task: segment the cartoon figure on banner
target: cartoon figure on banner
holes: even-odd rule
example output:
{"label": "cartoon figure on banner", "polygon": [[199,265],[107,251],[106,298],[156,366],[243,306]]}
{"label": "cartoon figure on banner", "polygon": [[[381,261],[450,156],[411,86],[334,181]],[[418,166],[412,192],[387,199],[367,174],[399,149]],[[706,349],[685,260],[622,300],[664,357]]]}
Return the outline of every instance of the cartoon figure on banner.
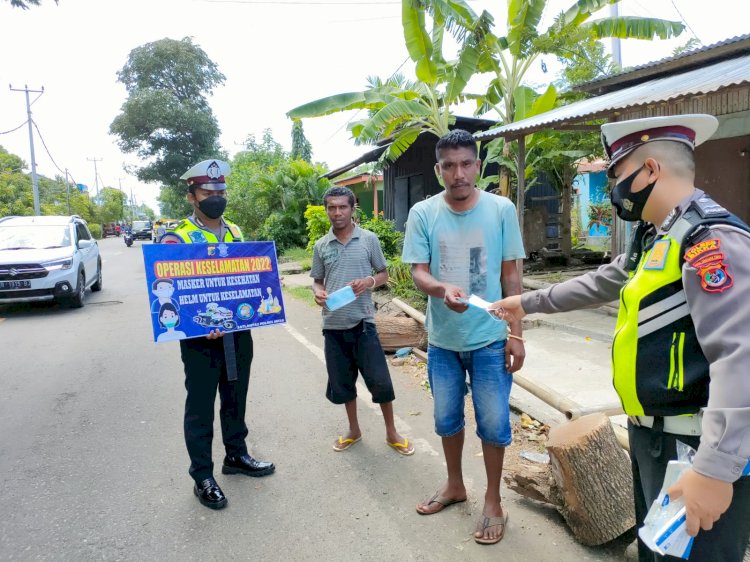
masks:
{"label": "cartoon figure on banner", "polygon": [[183,331],[175,331],[175,327],[179,325],[180,321],[179,312],[178,308],[170,302],[162,304],[158,312],[158,317],[159,325],[166,330],[157,337],[157,342],[185,339],[186,335]]}
{"label": "cartoon figure on banner", "polygon": [[228,330],[233,330],[238,326],[233,319],[233,314],[229,309],[220,306],[216,303],[207,304],[205,312],[199,311],[197,315],[193,317],[193,322],[202,326],[211,328],[218,327],[222,327]]}
{"label": "cartoon figure on banner", "polygon": [[267,298],[261,300],[260,307],[259,305],[258,310],[259,314],[264,315],[276,314],[282,310],[277,297],[272,294],[272,288],[267,286]]}
{"label": "cartoon figure on banner", "polygon": [[161,312],[161,308],[163,304],[171,303],[179,314],[179,303],[174,299],[172,297],[175,291],[174,287],[174,283],[172,279],[164,278],[157,278],[152,284],[152,293],[156,298],[151,305],[151,310],[152,314],[157,314]]}

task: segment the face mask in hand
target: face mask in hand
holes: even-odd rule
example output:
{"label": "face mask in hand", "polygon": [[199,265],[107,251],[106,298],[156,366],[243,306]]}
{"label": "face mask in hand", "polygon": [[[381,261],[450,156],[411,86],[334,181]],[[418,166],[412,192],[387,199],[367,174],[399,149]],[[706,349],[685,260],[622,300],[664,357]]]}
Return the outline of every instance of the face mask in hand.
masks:
{"label": "face mask in hand", "polygon": [[198,203],[198,208],[208,217],[212,219],[217,219],[222,215],[226,207],[227,202],[226,198],[219,196],[209,196]]}
{"label": "face mask in hand", "polygon": [[641,220],[643,210],[656,182],[650,183],[643,189],[636,193],[631,192],[632,183],[645,166],[643,166],[637,170],[614,186],[610,195],[612,204],[615,207],[618,217],[625,221],[632,222]]}

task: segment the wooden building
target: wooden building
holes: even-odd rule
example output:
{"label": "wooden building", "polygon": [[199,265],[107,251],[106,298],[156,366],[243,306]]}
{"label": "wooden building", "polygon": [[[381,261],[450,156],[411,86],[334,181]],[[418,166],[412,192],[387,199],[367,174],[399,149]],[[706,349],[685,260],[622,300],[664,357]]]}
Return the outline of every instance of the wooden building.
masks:
{"label": "wooden building", "polygon": [[[436,161],[435,148],[438,138],[433,134],[424,132],[417,139],[395,162],[385,165],[383,172],[383,212],[386,219],[394,220],[398,229],[403,230],[410,208],[416,203],[443,191],[434,170]],[[336,178],[364,163],[378,160],[387,146],[380,146],[348,164],[330,172],[324,176],[336,182]],[[463,129],[473,133],[492,127],[497,122],[489,120],[464,117],[456,117],[456,121],[452,128]],[[494,173],[491,168],[488,173]]]}
{"label": "wooden building", "polygon": [[[721,122],[717,133],[707,142],[696,149],[696,186],[706,190],[720,203],[750,223],[750,33],[683,54],[640,66],[625,72],[578,86],[577,90],[591,93],[593,97],[523,120],[498,127],[476,135],[481,141],[501,137],[519,143],[519,169],[524,169],[524,136],[541,130],[598,130],[597,120],[617,121],[648,117],[694,113],[714,114]],[[625,244],[624,228],[616,229],[612,251],[623,251]],[[522,209],[523,200],[516,203]]]}

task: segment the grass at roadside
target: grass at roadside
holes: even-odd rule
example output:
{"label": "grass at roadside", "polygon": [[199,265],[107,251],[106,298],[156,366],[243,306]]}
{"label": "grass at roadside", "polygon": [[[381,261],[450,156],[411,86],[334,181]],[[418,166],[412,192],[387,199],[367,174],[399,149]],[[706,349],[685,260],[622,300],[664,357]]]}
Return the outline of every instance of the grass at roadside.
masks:
{"label": "grass at roadside", "polygon": [[310,306],[317,307],[317,306],[314,300],[313,294],[311,289],[307,287],[285,287],[285,292],[289,294],[295,298],[303,301]]}
{"label": "grass at roadside", "polygon": [[312,259],[305,248],[299,247],[286,249],[278,259],[279,263],[283,263],[294,262],[299,263],[303,271],[309,271],[311,268],[311,263]]}

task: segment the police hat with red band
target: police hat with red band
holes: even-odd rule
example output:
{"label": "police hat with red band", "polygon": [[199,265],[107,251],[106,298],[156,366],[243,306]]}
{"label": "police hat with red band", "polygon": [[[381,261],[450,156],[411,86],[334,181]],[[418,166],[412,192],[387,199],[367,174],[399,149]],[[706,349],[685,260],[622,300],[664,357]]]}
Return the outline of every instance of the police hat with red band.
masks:
{"label": "police hat with red band", "polygon": [[229,174],[231,170],[229,164],[220,160],[205,160],[195,165],[182,175],[180,179],[186,180],[189,186],[197,186],[205,190],[216,191],[226,190],[225,176]]}
{"label": "police hat with red band", "polygon": [[689,114],[685,115],[665,116],[608,123],[601,126],[602,143],[609,160],[608,169],[612,169],[616,163],[639,147],[649,142],[658,141],[672,141],[684,143],[692,149],[706,141],[714,134],[718,127],[718,121],[715,116],[704,114]]}

